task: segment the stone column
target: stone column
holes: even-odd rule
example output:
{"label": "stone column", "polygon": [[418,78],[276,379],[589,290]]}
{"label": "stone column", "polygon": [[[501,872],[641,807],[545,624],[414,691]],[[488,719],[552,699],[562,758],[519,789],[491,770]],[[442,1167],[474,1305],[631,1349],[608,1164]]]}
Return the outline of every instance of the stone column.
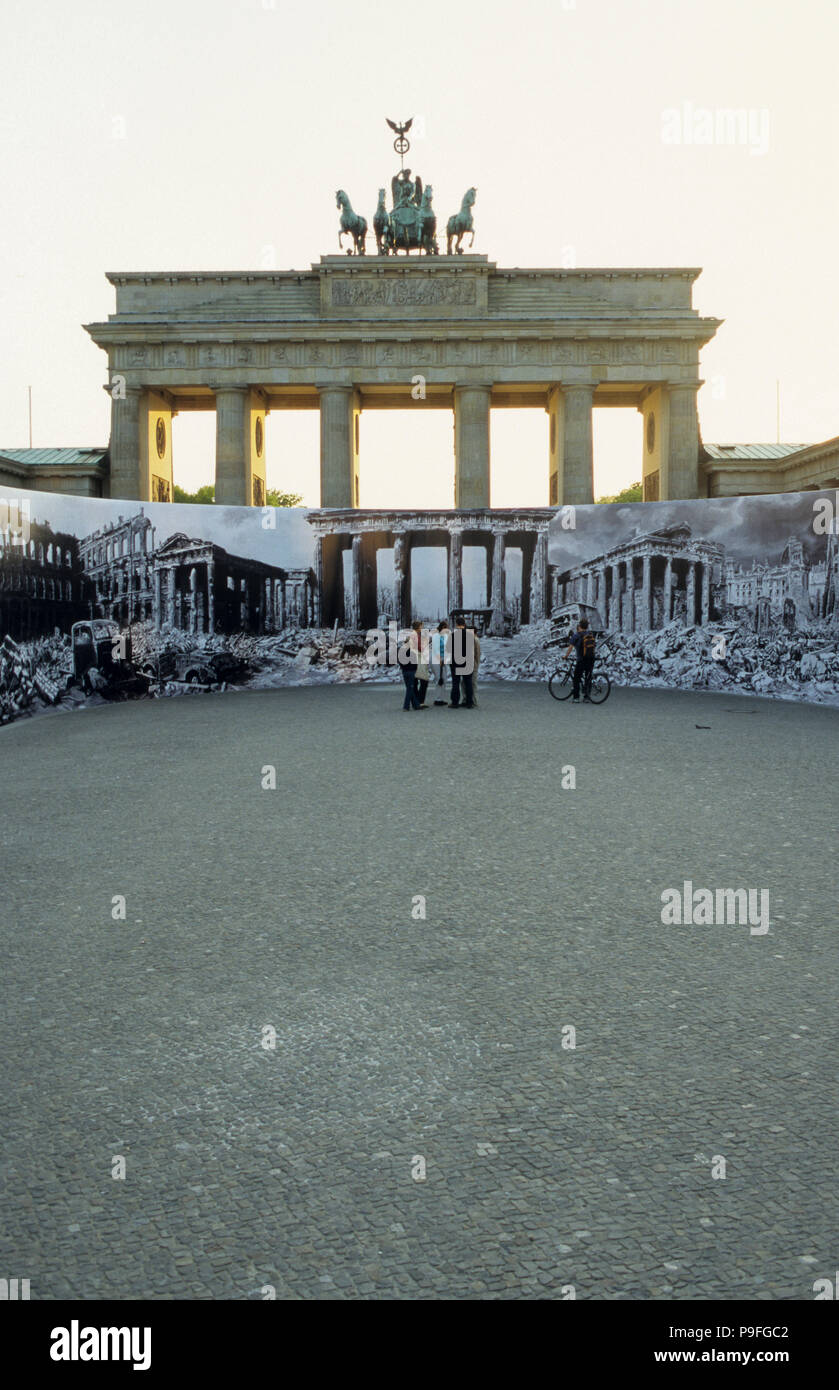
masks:
{"label": "stone column", "polygon": [[354,390],[350,385],[319,385],[320,414],[321,507],[354,508],[358,506],[358,456],[356,445],[357,402]]}
{"label": "stone column", "polygon": [[111,400],[111,425],[109,449],[110,465],[110,497],[143,500],[150,500],[150,482],[147,451],[143,444],[148,432],[148,411],[142,389],[126,386],[124,397],[118,396]]}
{"label": "stone column", "polygon": [[651,558],[649,553],[645,553],[642,558],[642,575],[641,612],[639,630],[645,632],[649,631],[651,626]]}
{"label": "stone column", "polygon": [[490,502],[490,386],[486,384],[472,385],[455,385],[454,394],[455,432],[455,508],[489,508]]}
{"label": "stone column", "polygon": [[695,597],[696,587],[696,563],[690,560],[688,567],[686,585],[686,626],[691,626],[695,624],[695,615],[696,601]]}
{"label": "stone column", "polygon": [[449,533],[448,598],[449,616],[456,609],[462,607],[463,599],[462,576],[462,548],[463,534],[461,528],[453,528]]}
{"label": "stone column", "polygon": [[664,470],[662,500],[698,497],[699,430],[696,398],[699,384],[671,384],[668,388],[668,445],[666,466]]}
{"label": "stone column", "polygon": [[609,623],[610,628],[620,631],[621,621],[621,603],[620,570],[619,562],[613,562],[611,566],[612,574],[612,592],[611,613]]}
{"label": "stone column", "polygon": [[504,631],[504,613],[506,605],[506,575],[505,564],[506,544],[505,533],[499,529],[493,529],[492,572],[490,603],[492,610],[489,633],[494,636],[502,636]]}
{"label": "stone column", "polygon": [[322,625],[324,586],[323,537],[318,534],[315,541],[315,563],[316,591],[317,620],[318,625]]}
{"label": "stone column", "polygon": [[397,533],[394,539],[394,554],[393,552],[395,581],[394,585],[395,593],[396,622],[401,629],[410,626],[411,616],[409,542],[406,533]]}
{"label": "stone column", "polygon": [[207,563],[206,571],[207,575],[207,602],[208,632],[211,636],[215,630],[215,612],[214,589],[215,578],[214,563],[212,560]]}
{"label": "stone column", "polygon": [[351,596],[350,609],[350,626],[356,630],[360,625],[361,601],[361,574],[362,552],[362,537],[359,533],[352,536]]}
{"label": "stone column", "polygon": [[537,535],[531,570],[530,609],[529,618],[531,623],[541,621],[546,617],[545,608],[546,576],[547,572],[547,531],[542,531]]}
{"label": "stone column", "polygon": [[635,602],[635,586],[634,559],[631,555],[626,562],[627,583],[626,588],[626,612],[623,626],[625,631],[633,633],[636,627]]}
{"label": "stone column", "polygon": [[215,503],[219,505],[251,505],[248,489],[249,477],[249,419],[247,405],[249,392],[246,386],[216,388],[216,454]]}
{"label": "stone column", "polygon": [[672,620],[672,588],[673,574],[672,557],[668,555],[666,558],[665,567],[663,593],[663,626],[665,626]]}
{"label": "stone column", "polygon": [[710,607],[710,569],[707,560],[702,564],[701,599],[701,625],[707,625],[709,621]]}
{"label": "stone column", "polygon": [[174,626],[175,620],[175,572],[173,567],[169,567],[167,571],[166,621],[170,626]]}
{"label": "stone column", "polygon": [[592,420],[593,386],[574,386],[564,387],[563,434],[562,456],[559,474],[559,505],[579,505],[593,502],[593,465]]}

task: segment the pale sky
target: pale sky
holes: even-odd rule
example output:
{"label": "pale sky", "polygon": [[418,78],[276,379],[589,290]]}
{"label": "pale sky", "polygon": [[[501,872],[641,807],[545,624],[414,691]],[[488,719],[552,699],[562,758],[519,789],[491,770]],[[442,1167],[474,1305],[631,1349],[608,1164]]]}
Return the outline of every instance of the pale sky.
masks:
{"label": "pale sky", "polygon": [[[337,186],[372,220],[376,191],[399,167],[384,119],[414,116],[419,135],[406,162],[434,187],[439,221],[458,208],[465,188],[477,185],[475,250],[504,266],[702,266],[693,299],[700,312],[726,321],[702,359],[701,426],[706,442],[775,441],[777,378],[781,384],[781,440],[807,443],[839,434],[836,325],[839,321],[836,58],[839,21],[837,0],[622,0],[460,0],[457,5],[275,0],[72,0],[1,0],[5,76],[0,93],[3,211],[0,221],[0,448],[28,444],[27,385],[33,385],[35,446],[105,445],[110,429],[104,358],[80,327],[114,310],[105,270],[234,270],[305,267],[337,249]],[[361,504],[368,506],[452,506],[452,421],[448,412],[366,412],[361,421]],[[547,504],[547,418],[542,411],[493,412],[493,505]],[[267,426],[268,482],[319,504],[317,413],[272,413]],[[595,411],[596,494],[615,491],[640,476],[640,418],[634,410]],[[213,417],[184,414],[174,422],[175,481],[190,489],[213,479]],[[742,143],[699,143],[720,110],[744,110],[748,118]]]}

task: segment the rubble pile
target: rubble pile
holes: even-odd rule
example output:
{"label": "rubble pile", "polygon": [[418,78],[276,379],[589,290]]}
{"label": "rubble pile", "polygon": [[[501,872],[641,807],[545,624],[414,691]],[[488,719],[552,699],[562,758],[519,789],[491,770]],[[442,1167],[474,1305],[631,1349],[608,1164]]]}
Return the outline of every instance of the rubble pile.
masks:
{"label": "rubble pile", "polygon": [[8,723],[24,713],[34,713],[47,706],[58,705],[67,690],[72,671],[72,659],[68,637],[63,634],[18,644],[7,634],[0,645],[0,725]]}
{"label": "rubble pile", "polygon": [[[658,631],[606,635],[599,643],[597,665],[616,685],[654,688],[703,689],[799,699],[839,705],[839,625],[821,622],[794,633],[780,626],[757,634],[746,622],[729,622],[685,628],[677,621]],[[294,629],[275,634],[192,634],[178,630],[157,631],[149,622],[131,627],[133,671],[152,677],[151,695],[164,696],[226,688],[271,688],[338,683],[400,683],[399,666],[369,663],[367,632],[350,629]],[[7,637],[0,644],[0,724],[49,708],[64,709],[103,700],[74,679],[70,635],[57,634],[20,644]],[[566,640],[557,641],[549,621],[526,626],[511,637],[482,637],[479,680],[544,682],[564,659]],[[157,661],[166,653],[188,658],[197,653],[226,655],[243,664],[215,662],[219,684],[186,684],[191,663]]]}
{"label": "rubble pile", "polygon": [[[276,634],[192,634],[179,630],[157,631],[149,624],[132,626],[132,655],[134,664],[140,669],[154,666],[160,653],[225,652],[246,663],[251,673],[239,683],[254,688],[339,682],[345,683],[396,678],[386,667],[372,666],[366,660],[367,640],[366,631],[347,629],[288,629]],[[164,682],[158,693],[181,693],[181,686],[177,682]]]}
{"label": "rubble pile", "polygon": [[[261,671],[252,685],[265,688],[275,684],[294,685],[388,681],[399,677],[398,669],[371,663],[365,658],[368,649],[367,634],[362,630],[335,628],[331,630],[305,629],[283,634],[282,638],[256,638]],[[281,648],[291,646],[294,650],[290,660],[277,663],[278,642]]]}
{"label": "rubble pile", "polygon": [[615,634],[601,649],[599,665],[615,684],[689,689],[734,690],[746,693],[833,702],[839,698],[839,631],[822,626],[792,633],[782,628],[760,635],[744,624],[726,623],[703,627],[684,628],[675,623],[655,632],[640,634]]}
{"label": "rubble pile", "polygon": [[[805,699],[819,703],[839,703],[839,626],[821,624],[793,633],[781,627],[758,635],[745,623],[732,622],[686,628],[675,621],[665,628],[647,633],[610,634],[599,643],[597,665],[616,685],[662,688],[725,690],[771,696]],[[548,622],[525,628],[512,639],[482,638],[481,680],[545,680],[562,660],[565,643],[547,647],[543,644],[552,636]]]}
{"label": "rubble pile", "polygon": [[545,681],[556,667],[565,648],[563,644],[546,646],[552,635],[550,622],[546,621],[524,627],[511,638],[494,638],[487,636],[480,638],[481,650],[479,677],[483,680],[530,681]]}
{"label": "rubble pile", "polygon": [[42,638],[27,644],[28,651],[32,662],[36,683],[50,689],[54,688],[59,693],[65,689],[72,675],[73,665],[71,640],[69,634],[58,634]]}
{"label": "rubble pile", "polygon": [[34,680],[30,658],[23,648],[6,635],[0,645],[0,725],[9,723],[29,708],[37,697],[37,690]]}

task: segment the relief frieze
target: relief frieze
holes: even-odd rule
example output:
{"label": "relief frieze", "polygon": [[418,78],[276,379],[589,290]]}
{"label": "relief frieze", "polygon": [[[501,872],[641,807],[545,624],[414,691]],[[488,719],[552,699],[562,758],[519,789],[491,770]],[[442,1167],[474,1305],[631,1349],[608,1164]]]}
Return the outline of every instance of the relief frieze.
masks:
{"label": "relief frieze", "polygon": [[331,305],[337,308],[372,307],[443,306],[475,305],[477,297],[475,280],[457,276],[413,275],[404,277],[354,275],[350,278],[333,280],[331,284]]}

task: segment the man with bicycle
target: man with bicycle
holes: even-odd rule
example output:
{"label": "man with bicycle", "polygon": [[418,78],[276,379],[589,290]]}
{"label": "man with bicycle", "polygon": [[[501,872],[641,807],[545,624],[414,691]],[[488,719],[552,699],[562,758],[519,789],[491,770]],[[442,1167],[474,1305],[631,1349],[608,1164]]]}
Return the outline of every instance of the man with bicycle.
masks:
{"label": "man with bicycle", "polygon": [[589,631],[589,621],[585,618],[581,618],[578,623],[576,632],[571,635],[568,648],[565,653],[567,659],[574,652],[576,657],[573,675],[573,690],[572,703],[580,703],[580,687],[582,682],[584,702],[590,702],[590,695],[596,643],[594,634]]}

